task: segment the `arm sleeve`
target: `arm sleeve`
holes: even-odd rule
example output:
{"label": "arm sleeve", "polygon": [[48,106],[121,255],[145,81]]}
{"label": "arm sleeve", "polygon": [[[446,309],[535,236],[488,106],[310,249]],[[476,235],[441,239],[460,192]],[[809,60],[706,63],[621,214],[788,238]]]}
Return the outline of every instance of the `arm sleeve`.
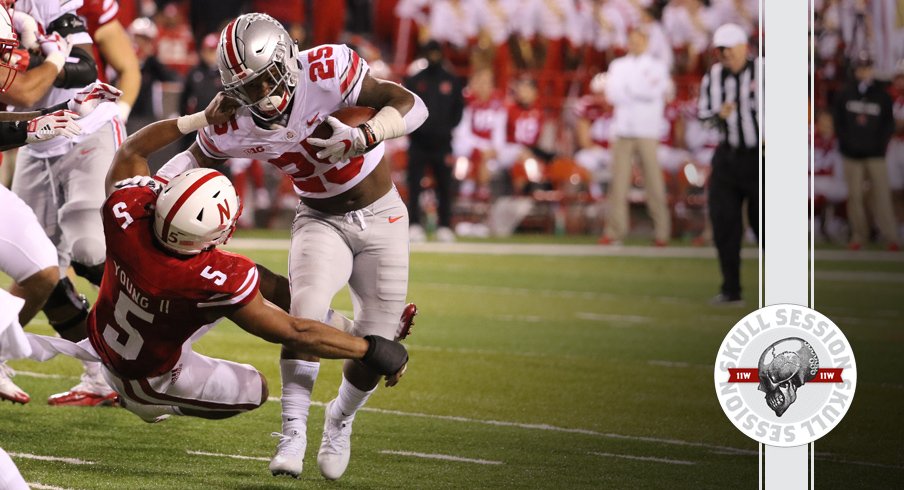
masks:
{"label": "arm sleeve", "polygon": [[62,81],[55,81],[54,86],[62,88],[81,88],[97,80],[98,74],[96,62],[90,54],[79,47],[73,47],[70,54],[70,58],[74,58],[78,60],[77,62],[66,62],[63,67],[63,74]]}
{"label": "arm sleeve", "polygon": [[405,124],[405,133],[409,134],[422,125],[429,115],[429,111],[423,101],[417,94],[411,93],[414,98],[414,104],[403,117]]}

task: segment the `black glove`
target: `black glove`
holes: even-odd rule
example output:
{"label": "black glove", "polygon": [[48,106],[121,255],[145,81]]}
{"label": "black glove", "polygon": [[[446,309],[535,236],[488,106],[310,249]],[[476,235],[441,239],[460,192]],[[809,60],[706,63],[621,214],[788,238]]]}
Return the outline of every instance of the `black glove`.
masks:
{"label": "black glove", "polygon": [[368,349],[362,360],[365,365],[371,369],[385,376],[390,376],[395,374],[407,364],[408,360],[408,354],[406,349],[401,343],[373,335],[368,335],[363,338],[369,343]]}

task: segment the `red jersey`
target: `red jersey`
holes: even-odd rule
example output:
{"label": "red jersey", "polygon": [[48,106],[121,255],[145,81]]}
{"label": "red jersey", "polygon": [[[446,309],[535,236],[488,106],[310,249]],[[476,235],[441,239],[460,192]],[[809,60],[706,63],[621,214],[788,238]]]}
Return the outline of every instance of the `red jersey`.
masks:
{"label": "red jersey", "polygon": [[536,146],[539,139],[543,123],[543,117],[542,110],[535,104],[526,108],[516,103],[507,104],[506,111],[506,120],[505,133],[506,143],[515,143],[531,147]]}
{"label": "red jersey", "polygon": [[467,121],[471,132],[475,137],[487,140],[491,140],[493,130],[504,109],[503,100],[499,94],[495,93],[485,101],[479,101],[475,97],[465,94],[466,112]]}
{"label": "red jersey", "polygon": [[575,110],[577,117],[587,120],[590,124],[590,136],[593,143],[604,148],[609,148],[611,140],[611,129],[613,118],[613,112],[612,107],[604,104],[593,96],[584,96],[576,103]]}
{"label": "red jersey", "polygon": [[184,343],[200,328],[234,312],[251,301],[259,290],[259,277],[255,263],[245,257],[216,249],[187,257],[176,257],[164,251],[157,243],[153,231],[155,193],[147,187],[131,187],[118,190],[107,199],[102,208],[102,215],[107,252],[107,259],[98,298],[88,318],[89,340],[104,364],[123,378],[134,379],[158,376],[169,371],[179,359]]}
{"label": "red jersey", "polygon": [[814,137],[814,163],[813,174],[819,176],[833,176],[836,168],[841,168],[841,155],[837,139],[833,136],[827,139],[817,132]]}
{"label": "red jersey", "polygon": [[[119,3],[115,0],[84,0],[83,5],[77,10],[77,14],[85,21],[87,30],[91,37],[96,40],[96,31],[102,26],[116,19],[119,11]],[[97,66],[98,75],[98,79],[103,82],[108,82],[106,75],[106,65],[96,42],[92,46]]]}

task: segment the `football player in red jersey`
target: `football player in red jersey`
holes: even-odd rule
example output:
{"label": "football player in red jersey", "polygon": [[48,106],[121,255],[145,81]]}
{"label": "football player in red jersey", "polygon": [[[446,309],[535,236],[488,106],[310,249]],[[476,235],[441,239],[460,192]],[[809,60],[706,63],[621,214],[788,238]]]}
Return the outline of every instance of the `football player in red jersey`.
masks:
{"label": "football player in red jersey", "polygon": [[[408,275],[408,211],[391,181],[389,164],[381,161],[384,140],[409,134],[428,117],[423,101],[399,85],[371,77],[366,62],[345,45],[324,45],[299,53],[294,41],[279,23],[265,14],[251,13],[237,18],[222,31],[218,48],[218,63],[225,91],[243,104],[232,118],[220,125],[209,125],[202,113],[181,117],[179,128],[186,133],[198,129],[197,143],[168,162],[157,175],[174,175],[192,167],[218,165],[228,158],[249,156],[274,164],[292,178],[301,200],[293,227],[289,261],[291,284],[291,315],[322,320],[328,312],[332,297],[348,283],[355,308],[355,333],[394,338],[405,306]],[[319,358],[286,349],[281,357],[283,422],[279,445],[270,466],[272,473],[298,476],[302,468],[311,391],[319,370]],[[380,376],[360,363],[346,361],[338,397],[328,404],[318,463],[322,474],[330,479],[338,479],[348,466],[353,416],[375,390]],[[348,106],[370,106],[378,111],[371,120],[351,128],[329,114]],[[324,119],[333,130],[327,139],[308,138]]]}
{"label": "football player in red jersey", "polygon": [[527,164],[528,160],[536,161],[537,169],[534,175],[544,175],[546,164],[553,156],[537,148],[544,123],[543,112],[538,103],[539,92],[536,80],[525,74],[512,83],[512,100],[506,104],[503,114],[493,132],[493,142],[499,164],[510,175],[514,192],[520,195],[528,192]]}
{"label": "football player in red jersey", "polygon": [[[181,137],[176,120],[166,120],[143,129],[118,152],[106,182],[111,192],[102,209],[108,255],[100,292],[88,322],[90,344],[103,362],[105,378],[121,395],[125,407],[151,423],[167,415],[188,415],[209,418],[224,418],[259,407],[268,398],[265,378],[251,366],[199,355],[191,349],[192,342],[221,317],[231,318],[242,328],[269,341],[281,343],[296,351],[329,358],[355,359],[386,378],[389,387],[397,382],[407,364],[407,353],[400,343],[377,336],[355,337],[320,322],[292,317],[262,297],[260,270],[250,259],[215,248],[230,238],[242,207],[229,180],[213,169],[193,169],[176,176],[164,186],[150,177],[140,145],[171,136],[170,142]],[[118,178],[138,174],[112,185]],[[220,96],[211,106],[224,101]]]}

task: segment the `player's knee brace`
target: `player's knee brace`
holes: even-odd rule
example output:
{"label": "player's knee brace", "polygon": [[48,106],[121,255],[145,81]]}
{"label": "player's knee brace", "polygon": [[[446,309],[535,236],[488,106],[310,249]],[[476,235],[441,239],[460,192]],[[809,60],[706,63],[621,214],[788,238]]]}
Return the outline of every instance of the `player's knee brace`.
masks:
{"label": "player's knee brace", "polygon": [[89,304],[85,297],[77,293],[69,278],[64,278],[59,281],[45,304],[43,310],[54,330],[61,334],[77,325],[87,317],[89,309]]}
{"label": "player's knee brace", "polygon": [[96,264],[98,265],[88,266],[74,261],[70,264],[77,275],[84,278],[96,286],[100,286],[104,271],[104,263]]}

